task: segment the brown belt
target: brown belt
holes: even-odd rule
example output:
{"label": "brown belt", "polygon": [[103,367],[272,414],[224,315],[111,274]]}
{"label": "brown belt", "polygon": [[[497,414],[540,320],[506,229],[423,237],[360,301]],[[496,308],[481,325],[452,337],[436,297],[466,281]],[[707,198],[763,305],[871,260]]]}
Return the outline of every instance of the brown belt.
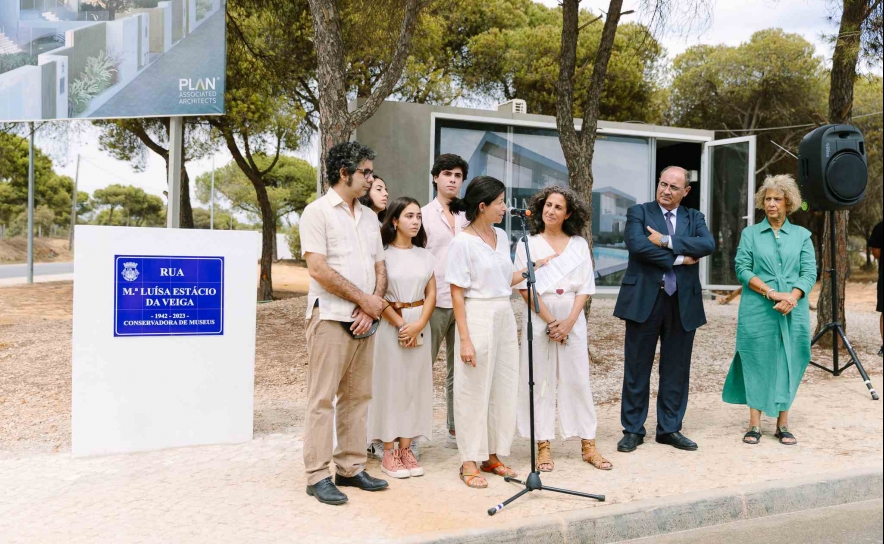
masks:
{"label": "brown belt", "polygon": [[413,302],[408,303],[396,302],[391,302],[390,305],[397,314],[401,317],[403,308],[414,308],[423,306],[425,300],[421,299],[421,300]]}

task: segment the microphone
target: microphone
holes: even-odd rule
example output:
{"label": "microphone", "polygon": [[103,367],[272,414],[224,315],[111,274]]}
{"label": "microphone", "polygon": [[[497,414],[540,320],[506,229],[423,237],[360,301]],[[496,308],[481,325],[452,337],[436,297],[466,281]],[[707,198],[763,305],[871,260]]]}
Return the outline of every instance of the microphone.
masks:
{"label": "microphone", "polygon": [[528,209],[523,209],[511,207],[507,209],[509,216],[525,218],[526,217],[530,217],[533,213]]}

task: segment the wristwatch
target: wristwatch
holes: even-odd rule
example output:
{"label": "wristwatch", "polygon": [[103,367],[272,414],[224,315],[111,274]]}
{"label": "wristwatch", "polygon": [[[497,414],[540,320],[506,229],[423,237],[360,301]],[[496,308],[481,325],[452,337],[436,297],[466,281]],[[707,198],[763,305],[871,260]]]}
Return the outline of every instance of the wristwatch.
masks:
{"label": "wristwatch", "polygon": [[670,239],[671,238],[667,235],[663,235],[660,239],[660,243],[661,247],[668,247]]}

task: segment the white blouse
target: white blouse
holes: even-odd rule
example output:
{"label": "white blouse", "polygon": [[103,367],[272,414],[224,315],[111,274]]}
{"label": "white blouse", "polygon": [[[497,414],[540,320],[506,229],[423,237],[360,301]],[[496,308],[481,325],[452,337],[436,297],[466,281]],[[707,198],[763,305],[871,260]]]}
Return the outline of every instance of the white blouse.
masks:
{"label": "white blouse", "polygon": [[465,289],[465,296],[469,298],[486,299],[512,296],[511,282],[514,270],[510,257],[509,241],[505,231],[495,227],[494,229],[497,239],[496,249],[492,250],[481,238],[462,232],[456,235],[451,241],[447,258],[445,281]]}
{"label": "white blouse", "polygon": [[[550,292],[560,291],[564,292],[572,292],[576,295],[594,295],[596,290],[593,266],[588,244],[585,239],[579,236],[571,236],[565,251],[573,251],[584,260],[585,264],[576,268],[568,273],[555,284]],[[532,260],[536,261],[554,255],[555,251],[542,236],[538,235],[529,236],[529,242]],[[524,269],[527,265],[524,243],[520,241],[516,248],[514,268],[518,270]],[[514,288],[521,290],[527,289],[527,281],[523,281]]]}

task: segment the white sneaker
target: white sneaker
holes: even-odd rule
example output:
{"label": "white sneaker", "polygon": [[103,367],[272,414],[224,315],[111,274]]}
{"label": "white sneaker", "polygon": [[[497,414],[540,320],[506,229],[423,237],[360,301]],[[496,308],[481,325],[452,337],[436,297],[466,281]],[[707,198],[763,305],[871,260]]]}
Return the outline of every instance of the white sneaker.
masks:
{"label": "white sneaker", "polygon": [[[412,455],[417,462],[420,458],[420,449],[417,441],[413,440],[412,441],[409,447],[410,452],[411,451]],[[416,474],[412,474],[413,477]]]}
{"label": "white sneaker", "polygon": [[447,432],[447,442],[449,446],[457,447],[457,443],[456,436],[451,434],[450,432]]}
{"label": "white sneaker", "polygon": [[408,478],[411,474],[408,468],[406,468],[401,459],[399,450],[395,449],[384,450],[382,463],[381,464],[381,470],[390,477],[397,478]]}

